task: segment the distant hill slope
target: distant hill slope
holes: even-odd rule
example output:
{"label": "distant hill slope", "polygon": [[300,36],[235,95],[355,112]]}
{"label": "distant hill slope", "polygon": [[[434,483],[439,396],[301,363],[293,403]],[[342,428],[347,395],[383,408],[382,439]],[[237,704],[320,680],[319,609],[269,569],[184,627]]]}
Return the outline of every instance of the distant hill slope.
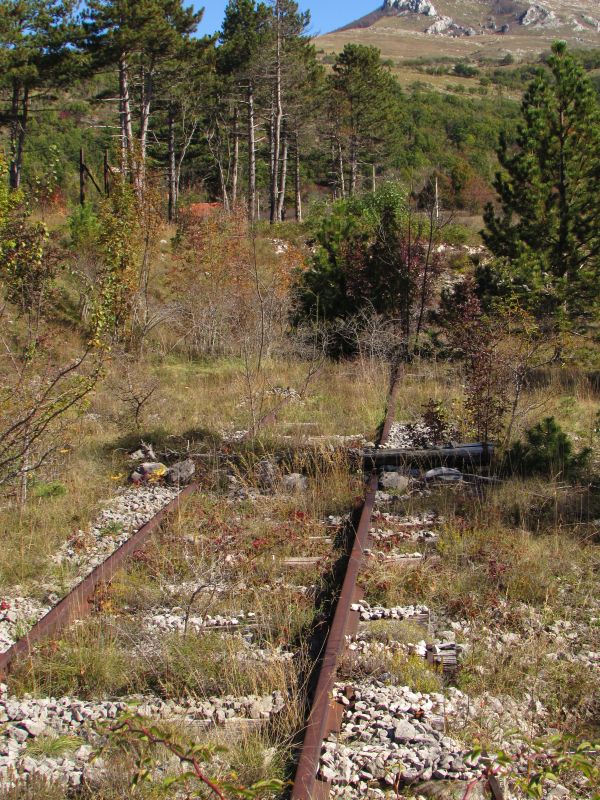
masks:
{"label": "distant hill slope", "polygon": [[600,47],[600,3],[596,0],[543,0],[539,2],[524,0],[385,0],[383,5],[361,18],[317,39],[316,45],[326,52],[339,52],[348,41],[374,45],[380,48],[384,57],[400,61],[410,58],[478,56],[499,57],[511,52],[516,58],[526,60],[548,49],[555,39],[565,39],[571,46],[581,48]]}

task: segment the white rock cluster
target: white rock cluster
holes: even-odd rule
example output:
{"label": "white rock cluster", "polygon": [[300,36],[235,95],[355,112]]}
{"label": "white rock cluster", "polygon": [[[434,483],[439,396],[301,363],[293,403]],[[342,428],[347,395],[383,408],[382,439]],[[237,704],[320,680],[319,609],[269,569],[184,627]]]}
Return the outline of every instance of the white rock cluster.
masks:
{"label": "white rock cluster", "polygon": [[437,16],[436,10],[432,3],[427,0],[384,0],[383,9],[396,9],[398,12],[422,14],[431,17]]}
{"label": "white rock cluster", "polygon": [[473,723],[485,730],[494,746],[514,755],[521,754],[523,737],[534,737],[544,734],[546,711],[543,706],[528,695],[521,701],[484,694],[475,701],[457,689],[450,687],[446,694],[414,692],[405,686],[387,685],[379,680],[353,685],[351,700],[347,695],[345,686],[338,684],[334,692],[336,699],[346,707],[340,734],[331,734],[323,745],[320,768],[320,777],[332,783],[332,797],[350,800],[354,798],[384,798],[401,771],[403,781],[408,783],[435,780],[452,780],[469,781],[479,777],[484,766],[478,758],[470,758],[468,748],[452,734]]}
{"label": "white rock cluster", "polygon": [[[209,628],[216,628],[220,629],[235,628],[254,624],[256,620],[256,613],[240,611],[234,615],[190,615],[187,622],[188,630],[200,631]],[[178,606],[170,608],[155,608],[143,617],[143,622],[146,627],[154,628],[164,632],[183,632],[185,627],[185,610]]]}
{"label": "white rock cluster", "polygon": [[[229,721],[240,719],[267,720],[285,707],[285,699],[278,690],[267,696],[250,695],[243,697],[226,696],[204,700],[164,701],[154,697],[135,696],[121,700],[90,702],[68,697],[35,699],[27,696],[22,699],[9,697],[5,685],[0,683],[0,787],[11,784],[16,776],[35,773],[76,788],[84,781],[93,781],[103,771],[102,759],[92,760],[95,748],[103,740],[97,725],[115,720],[123,713],[135,711],[138,715],[158,721],[174,720],[192,726],[224,725]],[[32,756],[30,746],[33,741],[41,737],[47,740],[58,737],[71,736],[76,747],[59,756]]]}
{"label": "white rock cluster", "polygon": [[[548,625],[539,610],[525,604],[510,604],[506,601],[500,601],[495,609],[491,612],[486,620],[478,620],[476,625],[466,620],[455,621],[443,623],[464,641],[466,649],[477,648],[506,655],[511,649],[525,650],[529,647],[535,647],[541,639],[545,639],[548,650],[545,657],[550,661],[563,661],[573,663],[580,663],[591,669],[600,670],[600,629],[594,616],[588,616],[583,619],[564,620],[559,618]],[[512,630],[502,630],[510,625]],[[595,602],[600,608],[600,601]]]}
{"label": "white rock cluster", "polygon": [[370,529],[370,536],[374,542],[384,543],[402,540],[423,543],[435,543],[439,537],[439,533],[432,529],[436,524],[434,519],[425,516],[421,518],[406,517],[400,518],[393,515],[380,512],[374,519],[378,524]]}
{"label": "white rock cluster", "polygon": [[527,27],[547,26],[551,27],[555,26],[558,22],[556,15],[552,10],[538,4],[532,4],[519,18],[520,24]]}
{"label": "white rock cluster", "polygon": [[388,608],[381,606],[372,606],[365,601],[358,603],[352,604],[351,610],[359,612],[361,621],[369,621],[385,619],[403,620],[418,619],[429,619],[430,611],[428,607],[420,604],[407,606],[399,606]]}
{"label": "white rock cluster", "polygon": [[[32,598],[23,597],[17,594],[13,594],[9,597],[0,597],[0,652],[6,651],[42,617],[50,610],[51,606],[40,602]],[[19,588],[13,586],[13,591]]]}
{"label": "white rock cluster", "polygon": [[347,645],[347,649],[355,658],[371,661],[375,659],[379,660],[392,657],[399,653],[407,655],[417,655],[425,658],[427,651],[426,640],[419,640],[418,642],[405,644],[397,641],[391,640],[387,642],[376,641],[365,637],[365,633],[360,633],[356,636],[351,638]]}
{"label": "white rock cluster", "polygon": [[95,567],[103,561],[130,537],[132,533],[144,525],[163,508],[176,498],[180,491],[178,488],[154,484],[146,484],[126,489],[108,502],[88,531],[78,531],[58,552],[54,557],[54,561],[60,564],[67,563],[76,565],[78,569],[78,577],[83,578]]}
{"label": "white rock cluster", "polygon": [[390,433],[387,440],[379,446],[382,449],[413,449],[430,448],[436,446],[435,438],[431,429],[426,423],[420,421],[413,423],[405,423],[395,422],[391,427]]}
{"label": "white rock cluster", "polygon": [[367,796],[367,791],[375,792],[371,797],[385,797],[383,789],[377,789],[377,784],[392,787],[398,773],[402,772],[404,781],[424,781],[432,779],[448,779],[471,780],[478,775],[481,769],[478,758],[468,760],[465,745],[444,734],[446,716],[464,696],[455,689],[454,700],[439,694],[429,695],[411,691],[408,687],[388,686],[380,682],[357,685],[351,701],[344,695],[344,686],[338,685],[334,694],[346,707],[339,737],[331,735],[324,744],[320,768],[320,776],[333,784],[332,797],[357,798]]}

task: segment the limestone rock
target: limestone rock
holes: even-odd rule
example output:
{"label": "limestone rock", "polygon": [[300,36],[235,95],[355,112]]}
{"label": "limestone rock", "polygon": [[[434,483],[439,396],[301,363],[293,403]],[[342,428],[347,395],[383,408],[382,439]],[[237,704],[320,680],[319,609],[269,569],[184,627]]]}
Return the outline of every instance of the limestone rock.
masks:
{"label": "limestone rock", "polygon": [[383,9],[394,9],[400,12],[410,12],[425,15],[431,17],[437,16],[437,13],[432,3],[427,0],[384,0]]}
{"label": "limestone rock", "polygon": [[175,463],[169,468],[166,475],[168,483],[177,485],[188,484],[195,473],[195,465],[192,459],[188,459]]}
{"label": "limestone rock", "polygon": [[303,475],[299,473],[291,473],[283,477],[282,482],[282,487],[286,492],[293,493],[297,493],[306,491],[308,487],[308,479]]}
{"label": "limestone rock", "polygon": [[532,4],[519,18],[520,24],[524,26],[542,26],[551,25],[556,22],[556,16],[553,11],[546,8],[538,4]]}
{"label": "limestone rock", "polygon": [[403,493],[407,490],[410,484],[410,478],[398,472],[383,472],[379,482],[382,489],[387,490],[394,490]]}

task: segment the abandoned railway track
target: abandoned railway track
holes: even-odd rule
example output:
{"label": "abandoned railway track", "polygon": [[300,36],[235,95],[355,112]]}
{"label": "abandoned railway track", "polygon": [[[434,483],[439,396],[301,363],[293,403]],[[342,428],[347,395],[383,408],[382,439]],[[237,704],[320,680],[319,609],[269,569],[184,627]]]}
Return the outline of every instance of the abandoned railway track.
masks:
{"label": "abandoned railway track", "polygon": [[[69,623],[90,616],[108,619],[107,625],[118,628],[131,609],[126,604],[116,615],[112,603],[102,604],[114,578],[136,558],[145,568],[156,556],[139,556],[163,532],[167,538],[167,566],[172,584],[143,614],[139,644],[145,658],[152,639],[217,633],[220,643],[208,659],[189,662],[197,673],[178,682],[155,675],[150,683],[162,687],[159,699],[144,691],[143,679],[133,686],[137,706],[149,716],[206,730],[221,726],[260,729],[287,712],[285,739],[301,738],[291,795],[293,800],[344,797],[385,797],[387,791],[432,778],[462,781],[467,797],[471,786],[482,784],[494,800],[505,797],[492,765],[484,757],[469,761],[465,747],[445,736],[445,722],[439,694],[411,693],[407,687],[385,688],[381,682],[348,678],[344,672],[357,653],[373,657],[373,642],[361,638],[361,629],[376,620],[403,621],[426,628],[430,625],[429,609],[416,605],[400,608],[375,607],[366,600],[360,581],[373,566],[373,549],[391,532],[379,530],[381,525],[396,526],[409,541],[425,542],[418,552],[391,552],[383,562],[401,568],[436,563],[429,543],[436,521],[425,516],[410,519],[387,513],[379,491],[382,469],[418,464],[421,469],[437,464],[486,465],[490,454],[486,447],[456,447],[408,452],[385,447],[392,431],[400,381],[393,379],[377,448],[363,453],[365,494],[350,541],[335,552],[333,531],[342,524],[336,517],[322,529],[322,521],[308,520],[306,511],[292,511],[290,528],[268,545],[260,535],[249,540],[241,534],[256,516],[256,507],[245,517],[236,503],[256,502],[271,526],[281,526],[281,509],[264,497],[242,488],[224,511],[219,500],[207,511],[196,483],[186,487],[99,564],[19,640],[0,656],[0,675],[15,670],[33,674],[46,657],[43,643],[51,637],[69,640]],[[111,719],[130,708],[128,699],[77,701],[77,724],[69,710],[51,715],[33,700],[27,700],[25,712],[6,687],[0,687],[0,720],[3,710],[21,748],[8,766],[18,773],[25,763],[28,775],[36,770],[22,748],[48,728],[56,736],[68,731],[80,735],[90,721]],[[320,582],[341,559],[346,565],[337,582],[328,581],[333,610],[319,656],[313,665],[306,663],[308,620],[281,619],[280,593],[307,612]],[[86,748],[66,771],[46,758],[43,774],[77,785],[100,779]],[[451,643],[428,645],[421,641],[414,652],[441,675],[452,675],[457,666],[457,647]],[[248,681],[247,663],[260,661],[277,666],[261,680]],[[223,679],[222,668],[236,673],[237,698],[232,691],[224,697],[215,692]],[[312,674],[309,713],[304,716],[304,686],[297,683],[298,675]],[[169,533],[184,511],[195,534]],[[210,524],[205,537],[201,528],[210,514],[226,532],[215,540]],[[260,482],[267,487],[275,480],[270,462],[262,462]],[[239,607],[266,593],[271,601],[257,610]],[[209,681],[201,671],[215,660],[219,668]],[[389,654],[384,645],[374,651],[383,663]],[[166,672],[172,671],[168,653],[160,653]],[[306,479],[296,474],[293,497]],[[352,730],[366,747],[352,747]],[[194,610],[199,598],[206,598],[200,615]],[[381,707],[396,709],[381,721]],[[29,727],[21,721],[26,713],[34,718]],[[188,693],[188,701],[177,700],[177,694]],[[189,565],[197,559],[191,581]],[[248,577],[248,565],[254,573],[255,583]],[[0,761],[0,783],[6,765]],[[419,750],[416,763],[409,755]],[[379,741],[370,752],[369,741]]]}

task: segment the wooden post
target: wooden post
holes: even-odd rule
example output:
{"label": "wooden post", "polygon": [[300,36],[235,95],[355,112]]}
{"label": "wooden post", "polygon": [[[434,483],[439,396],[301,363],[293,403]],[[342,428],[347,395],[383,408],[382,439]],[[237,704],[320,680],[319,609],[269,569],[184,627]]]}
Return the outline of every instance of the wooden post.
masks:
{"label": "wooden post", "polygon": [[84,152],[83,148],[80,148],[79,164],[80,184],[80,205],[83,206],[85,205],[86,174],[84,158]]}

